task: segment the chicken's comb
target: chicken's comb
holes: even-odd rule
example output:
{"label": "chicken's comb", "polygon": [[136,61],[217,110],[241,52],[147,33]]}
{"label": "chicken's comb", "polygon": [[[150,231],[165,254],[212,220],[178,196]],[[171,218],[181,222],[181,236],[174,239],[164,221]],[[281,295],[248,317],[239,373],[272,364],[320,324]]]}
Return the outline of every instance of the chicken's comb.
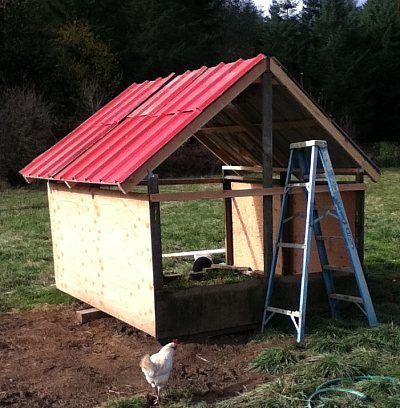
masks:
{"label": "chicken's comb", "polygon": [[174,339],[171,341],[175,344],[178,344],[178,339]]}

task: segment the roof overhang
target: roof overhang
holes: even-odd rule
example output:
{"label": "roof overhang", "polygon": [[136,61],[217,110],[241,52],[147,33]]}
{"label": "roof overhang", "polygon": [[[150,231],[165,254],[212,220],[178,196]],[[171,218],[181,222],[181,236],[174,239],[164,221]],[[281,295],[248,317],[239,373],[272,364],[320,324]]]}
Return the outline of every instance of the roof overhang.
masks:
{"label": "roof overhang", "polygon": [[172,74],[167,77],[132,85],[59,142],[20,171],[28,182],[37,179],[63,181],[70,187],[78,183],[116,186],[125,193],[141,182],[148,174],[164,161],[188,139],[193,135],[227,165],[262,165],[261,119],[261,76],[266,72],[273,73],[273,149],[275,166],[286,167],[290,143],[311,139],[327,139],[334,167],[362,168],[372,180],[377,181],[379,177],[379,169],[365,154],[322,110],[288,74],[278,61],[261,54],[254,58],[209,68],[205,67],[179,75]]}

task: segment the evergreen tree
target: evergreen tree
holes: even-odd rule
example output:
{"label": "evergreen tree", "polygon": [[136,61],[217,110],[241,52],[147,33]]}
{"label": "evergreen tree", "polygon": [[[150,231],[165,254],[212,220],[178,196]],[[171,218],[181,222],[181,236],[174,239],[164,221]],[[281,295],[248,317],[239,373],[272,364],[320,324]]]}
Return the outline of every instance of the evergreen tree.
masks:
{"label": "evergreen tree", "polygon": [[363,116],[362,128],[369,141],[386,140],[399,141],[400,127],[399,119],[400,105],[400,83],[399,79],[400,67],[400,2],[393,0],[368,0],[362,12],[362,26],[367,36],[367,41],[369,49],[369,59],[364,69],[366,73],[362,86],[366,89],[368,104]]}

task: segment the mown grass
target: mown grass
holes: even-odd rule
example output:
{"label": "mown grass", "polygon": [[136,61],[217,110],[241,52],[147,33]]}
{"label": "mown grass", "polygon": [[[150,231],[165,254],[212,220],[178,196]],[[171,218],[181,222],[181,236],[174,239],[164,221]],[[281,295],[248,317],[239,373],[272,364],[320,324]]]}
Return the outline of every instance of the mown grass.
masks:
{"label": "mown grass", "polygon": [[[368,328],[362,317],[340,321],[321,318],[307,321],[307,340],[304,348],[298,349],[294,347],[292,336],[276,327],[269,330],[262,336],[256,336],[254,341],[262,342],[266,351],[253,361],[253,369],[265,369],[271,379],[254,391],[212,404],[216,408],[251,407],[275,408],[304,407],[307,398],[318,385],[330,378],[362,374],[400,377],[400,250],[400,169],[385,169],[379,184],[368,183],[366,203],[365,260],[368,270],[368,282],[381,325],[376,328]],[[31,307],[39,304],[71,302],[71,298],[61,294],[51,286],[53,282],[52,257],[46,196],[45,191],[29,189],[3,191],[0,207],[0,310]],[[165,203],[162,208],[163,252],[223,247],[223,209],[221,200],[182,203]],[[399,384],[381,380],[346,384],[347,386],[360,390],[370,397],[368,401],[361,401],[353,397],[333,393],[322,397],[315,403],[314,407],[400,407]],[[163,407],[206,407],[205,403],[192,403],[192,395],[188,391],[173,390],[164,401]],[[145,400],[138,395],[131,398],[107,403],[107,408],[145,407]],[[278,341],[280,352],[276,351]]]}

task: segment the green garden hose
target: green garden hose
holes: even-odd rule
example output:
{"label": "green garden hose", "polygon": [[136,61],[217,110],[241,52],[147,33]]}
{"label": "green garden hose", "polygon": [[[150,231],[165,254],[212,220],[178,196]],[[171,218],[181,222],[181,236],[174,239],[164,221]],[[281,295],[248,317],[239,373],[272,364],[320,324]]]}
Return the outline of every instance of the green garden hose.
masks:
{"label": "green garden hose", "polygon": [[313,408],[313,402],[320,394],[330,392],[334,392],[345,393],[353,395],[363,400],[367,400],[368,398],[365,394],[356,390],[348,388],[338,387],[333,386],[344,381],[350,381],[355,382],[367,380],[386,380],[394,383],[398,383],[399,381],[396,377],[380,376],[355,376],[353,377],[346,377],[330,380],[325,382],[316,388],[314,392],[307,400],[305,408]]}

